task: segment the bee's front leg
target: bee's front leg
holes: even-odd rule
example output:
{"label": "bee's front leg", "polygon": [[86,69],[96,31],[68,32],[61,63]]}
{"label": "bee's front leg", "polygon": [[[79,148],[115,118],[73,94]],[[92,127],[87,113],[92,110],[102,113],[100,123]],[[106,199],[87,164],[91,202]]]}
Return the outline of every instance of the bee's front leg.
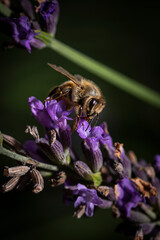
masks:
{"label": "bee's front leg", "polygon": [[80,106],[78,112],[78,114],[74,117],[72,127],[72,132],[75,130],[77,130],[80,119],[82,114],[82,110],[83,110],[82,106]]}
{"label": "bee's front leg", "polygon": [[55,88],[50,92],[48,97],[50,97],[46,100],[49,101],[51,101],[53,99],[57,100],[57,99],[61,98],[66,95],[71,91],[71,88],[64,89],[60,87],[57,87]]}

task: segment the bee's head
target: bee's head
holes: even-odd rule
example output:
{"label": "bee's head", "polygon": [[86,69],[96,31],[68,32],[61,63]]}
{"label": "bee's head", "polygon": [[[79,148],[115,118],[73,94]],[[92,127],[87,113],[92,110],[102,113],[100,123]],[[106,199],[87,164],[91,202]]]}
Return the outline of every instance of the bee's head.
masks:
{"label": "bee's head", "polygon": [[87,107],[87,117],[91,118],[92,117],[93,117],[101,112],[105,106],[105,101],[103,97],[97,98],[93,97],[95,98],[91,98],[88,100]]}

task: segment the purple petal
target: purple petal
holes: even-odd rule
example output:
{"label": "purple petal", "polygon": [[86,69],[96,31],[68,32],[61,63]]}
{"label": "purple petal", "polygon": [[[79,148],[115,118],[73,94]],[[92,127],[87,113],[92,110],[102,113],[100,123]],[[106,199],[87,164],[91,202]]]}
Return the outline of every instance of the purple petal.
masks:
{"label": "purple petal", "polygon": [[51,120],[42,102],[36,98],[32,96],[32,97],[29,98],[29,104],[31,107],[31,111],[33,115],[40,124],[45,127],[51,129],[49,128],[53,128],[55,127],[53,122]]}
{"label": "purple petal", "polygon": [[78,132],[80,137],[83,139],[85,139],[90,135],[91,127],[88,122],[82,119],[80,119],[80,120],[77,131]]}
{"label": "purple petal", "polygon": [[27,140],[23,145],[24,150],[28,153],[29,153],[29,154],[31,157],[39,162],[47,162],[47,159],[45,155],[41,152],[36,143],[35,140]]}
{"label": "purple petal", "polygon": [[160,155],[156,155],[154,159],[155,164],[155,168],[157,172],[160,172]]}
{"label": "purple petal", "polygon": [[84,201],[83,197],[79,196],[79,198],[78,196],[74,204],[75,209],[76,208],[80,206],[80,205],[84,205]]}
{"label": "purple petal", "polygon": [[43,18],[44,21],[46,26],[46,32],[50,33],[50,34],[54,35],[56,31],[56,25],[58,20],[59,12],[59,5],[57,0],[48,1],[48,0],[44,2],[43,2],[40,7],[39,12]]}
{"label": "purple petal", "polygon": [[87,203],[86,206],[85,212],[86,216],[91,217],[93,216],[94,210],[94,204],[92,203]]}
{"label": "purple petal", "polygon": [[37,35],[31,27],[31,23],[28,17],[27,16],[23,16],[19,18],[12,18],[14,19],[6,18],[1,19],[6,22],[10,27],[10,29],[12,36],[16,43],[20,44],[21,45],[26,48],[30,53],[31,49],[30,43],[35,36]]}
{"label": "purple petal", "polygon": [[138,193],[133,182],[127,178],[124,178],[118,182],[117,188],[117,192],[118,196],[116,204],[120,211],[128,217],[130,216],[130,212],[131,208],[134,208],[138,206],[139,202],[140,202],[144,201],[139,192]]}

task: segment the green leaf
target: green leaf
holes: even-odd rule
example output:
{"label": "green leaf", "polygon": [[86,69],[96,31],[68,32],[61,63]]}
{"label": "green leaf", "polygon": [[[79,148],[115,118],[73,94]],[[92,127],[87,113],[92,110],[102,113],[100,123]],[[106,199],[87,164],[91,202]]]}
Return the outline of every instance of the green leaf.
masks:
{"label": "green leaf", "polygon": [[71,160],[70,158],[70,154],[67,154],[65,161],[65,165],[69,165]]}
{"label": "green leaf", "polygon": [[36,38],[40,40],[46,44],[47,45],[51,44],[52,40],[53,40],[53,36],[50,34],[46,32],[38,30],[35,30],[35,33],[38,33],[38,35],[36,35]]}
{"label": "green leaf", "polygon": [[11,9],[9,8],[5,5],[0,2],[0,13],[7,17],[11,17],[10,16],[12,13]]}
{"label": "green leaf", "polygon": [[94,186],[98,187],[101,183],[102,181],[101,172],[99,172],[91,174],[93,180]]}

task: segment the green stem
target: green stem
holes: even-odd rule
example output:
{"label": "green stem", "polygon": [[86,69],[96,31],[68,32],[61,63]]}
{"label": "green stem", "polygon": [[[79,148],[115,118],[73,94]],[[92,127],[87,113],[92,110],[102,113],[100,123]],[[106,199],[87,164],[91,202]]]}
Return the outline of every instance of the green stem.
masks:
{"label": "green stem", "polygon": [[6,6],[0,2],[0,13],[7,17],[11,17],[10,16],[12,13],[11,9]]}
{"label": "green stem", "polygon": [[103,64],[70,47],[56,39],[52,39],[50,42],[50,38],[47,45],[47,46],[68,59],[101,78],[107,82],[108,82],[123,90],[132,95],[150,104],[159,108],[160,108],[160,94],[157,92],[142,84],[137,82],[134,80]]}
{"label": "green stem", "polygon": [[0,147],[0,154],[7,156],[10,158],[14,159],[20,162],[34,165],[39,168],[45,169],[51,171],[56,171],[58,170],[57,166],[54,166],[52,165],[39,162],[31,158],[26,157],[11,151],[1,146]]}
{"label": "green stem", "polygon": [[[156,107],[160,108],[160,95],[159,93],[140,83],[139,83],[133,79],[128,77],[109,67],[101,63],[70,47],[56,39],[52,39],[52,36],[44,32],[41,32],[41,34],[37,35],[37,39],[38,38],[44,42],[48,47],[54,50],[58,53],[75,63],[94,74],[117,87],[138,98]],[[7,7],[4,4],[0,3],[0,13],[8,17],[11,15],[12,11]]]}

